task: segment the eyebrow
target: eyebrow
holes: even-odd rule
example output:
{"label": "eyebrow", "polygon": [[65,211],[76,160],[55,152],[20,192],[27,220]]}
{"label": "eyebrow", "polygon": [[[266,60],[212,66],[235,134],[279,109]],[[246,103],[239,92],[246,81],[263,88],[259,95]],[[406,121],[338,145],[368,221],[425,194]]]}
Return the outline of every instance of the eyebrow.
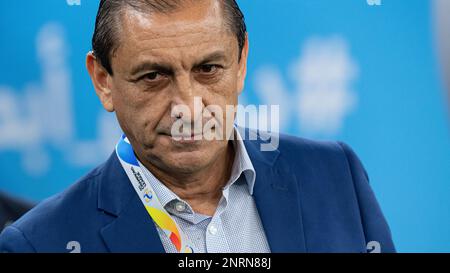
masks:
{"label": "eyebrow", "polygon": [[[157,62],[146,61],[137,65],[131,69],[131,75],[134,76],[138,74],[143,71],[161,71],[165,73],[169,73],[174,69],[172,69],[170,64]],[[215,61],[224,60],[226,59],[226,55],[224,51],[220,50],[218,50],[207,55],[202,58],[200,62],[196,62],[194,66],[198,66],[206,63]]]}
{"label": "eyebrow", "polygon": [[200,62],[196,63],[196,66],[210,62],[222,60],[224,60],[226,59],[226,55],[224,51],[220,50],[213,52],[209,54],[202,58],[202,59]]}
{"label": "eyebrow", "polygon": [[171,71],[170,65],[161,63],[151,62],[147,61],[137,65],[131,69],[131,75],[134,76],[138,74],[142,71],[151,71],[153,70],[167,72]]}

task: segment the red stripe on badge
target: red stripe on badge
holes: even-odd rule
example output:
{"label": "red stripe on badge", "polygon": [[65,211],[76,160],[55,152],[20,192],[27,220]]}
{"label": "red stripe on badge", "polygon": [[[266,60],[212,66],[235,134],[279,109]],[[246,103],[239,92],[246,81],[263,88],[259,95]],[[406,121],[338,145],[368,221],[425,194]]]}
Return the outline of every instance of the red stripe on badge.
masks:
{"label": "red stripe on badge", "polygon": [[176,234],[172,232],[170,236],[170,239],[171,241],[175,246],[178,252],[180,252],[181,247],[181,243],[179,239],[176,235]]}

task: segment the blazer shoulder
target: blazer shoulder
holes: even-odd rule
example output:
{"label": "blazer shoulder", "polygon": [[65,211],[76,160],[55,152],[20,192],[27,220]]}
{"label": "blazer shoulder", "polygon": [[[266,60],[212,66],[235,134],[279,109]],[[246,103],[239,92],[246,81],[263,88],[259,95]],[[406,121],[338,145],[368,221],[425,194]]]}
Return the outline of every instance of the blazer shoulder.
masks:
{"label": "blazer shoulder", "polygon": [[320,141],[286,135],[280,135],[279,147],[280,155],[278,160],[278,164],[288,171],[295,173],[297,177],[302,177],[305,181],[305,177],[314,178],[313,181],[316,186],[328,184],[333,187],[340,186],[354,186],[353,182],[356,180],[369,182],[367,173],[363,165],[357,155],[348,145],[343,142],[337,141]]}
{"label": "blazer shoulder", "polygon": [[34,252],[42,242],[52,240],[49,237],[56,237],[63,235],[64,231],[69,231],[73,229],[77,222],[87,222],[80,219],[89,216],[93,211],[97,209],[98,183],[99,177],[103,170],[103,163],[80,179],[67,189],[61,193],[55,195],[41,202],[15,222],[4,230],[0,235],[0,252]]}
{"label": "blazer shoulder", "polygon": [[342,160],[347,158],[346,151],[349,153],[353,153],[349,146],[342,142],[336,141],[322,141],[292,136],[290,135],[280,134],[279,146],[279,150],[282,155],[295,159],[301,160],[302,159],[323,159]]}

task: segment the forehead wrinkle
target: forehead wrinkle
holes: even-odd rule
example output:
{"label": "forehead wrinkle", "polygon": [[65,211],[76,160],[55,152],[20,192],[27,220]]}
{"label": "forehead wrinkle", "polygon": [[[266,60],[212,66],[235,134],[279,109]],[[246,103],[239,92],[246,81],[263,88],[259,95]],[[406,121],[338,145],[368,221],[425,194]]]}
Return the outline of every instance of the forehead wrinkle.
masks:
{"label": "forehead wrinkle", "polygon": [[168,41],[193,41],[208,38],[213,40],[218,38],[210,36],[223,36],[228,34],[233,35],[231,31],[226,30],[223,25],[198,23],[192,23],[188,24],[181,22],[177,22],[175,23],[165,24],[162,26],[155,26],[145,27],[137,25],[132,26],[128,29],[129,37],[135,41],[133,42],[158,40],[167,42]]}
{"label": "forehead wrinkle", "polygon": [[205,35],[218,34],[233,34],[228,31],[224,31],[224,28],[216,27],[208,29],[199,29],[199,27],[194,27],[191,29],[187,29],[174,31],[171,33],[165,29],[164,31],[144,30],[137,31],[134,33],[138,40],[145,40],[168,39],[177,39],[182,37],[191,36],[198,36],[205,37]]}
{"label": "forehead wrinkle", "polygon": [[[177,37],[177,39],[167,38],[160,38],[156,39],[152,38],[142,39],[136,40],[136,47],[140,48],[141,47],[146,50],[171,49],[193,47],[200,47],[205,44],[218,44],[222,45],[222,44],[231,42],[225,38],[234,38],[231,34],[224,37],[222,35],[222,39],[217,39],[217,37],[210,36],[206,36],[201,34],[196,34],[194,35],[190,35],[186,37],[180,38],[182,37]],[[202,39],[193,39],[200,36]]]}
{"label": "forehead wrinkle", "polygon": [[[138,34],[142,32],[150,34],[156,38],[160,37],[174,37],[178,36],[180,31],[186,33],[198,33],[200,29],[205,29],[217,31],[222,31],[227,25],[221,20],[210,20],[216,18],[209,18],[207,17],[202,20],[196,21],[181,19],[174,21],[166,20],[168,21],[159,22],[153,18],[151,14],[145,14],[139,11],[131,10],[129,11],[125,11],[124,18],[123,30],[127,30],[131,33]],[[159,14],[155,14],[156,18],[158,16],[170,18],[171,15]]]}
{"label": "forehead wrinkle", "polygon": [[237,49],[237,41],[232,33],[224,32],[222,28],[222,33],[207,31],[209,32],[201,32],[197,31],[180,34],[175,37],[165,37],[161,38],[149,37],[149,35],[140,35],[143,37],[135,37],[132,35],[123,46],[123,50],[133,54],[133,58],[138,58],[147,55],[144,53],[149,52],[149,55],[158,55],[162,56],[167,55],[174,55],[172,51],[177,49],[190,48],[195,49],[191,53],[196,53],[204,48],[208,49],[212,47],[221,49],[225,51],[233,46],[234,41]]}

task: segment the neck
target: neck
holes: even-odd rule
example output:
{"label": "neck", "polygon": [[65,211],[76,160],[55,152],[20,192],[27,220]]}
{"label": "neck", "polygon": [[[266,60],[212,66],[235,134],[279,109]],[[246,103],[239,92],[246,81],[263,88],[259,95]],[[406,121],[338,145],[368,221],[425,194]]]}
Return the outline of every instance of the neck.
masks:
{"label": "neck", "polygon": [[205,168],[199,171],[187,174],[175,174],[162,171],[151,164],[144,164],[152,173],[156,177],[168,188],[179,197],[188,203],[196,213],[212,216],[215,212],[222,195],[222,191],[230,176],[235,154],[233,145],[230,141],[226,148],[214,161]]}

